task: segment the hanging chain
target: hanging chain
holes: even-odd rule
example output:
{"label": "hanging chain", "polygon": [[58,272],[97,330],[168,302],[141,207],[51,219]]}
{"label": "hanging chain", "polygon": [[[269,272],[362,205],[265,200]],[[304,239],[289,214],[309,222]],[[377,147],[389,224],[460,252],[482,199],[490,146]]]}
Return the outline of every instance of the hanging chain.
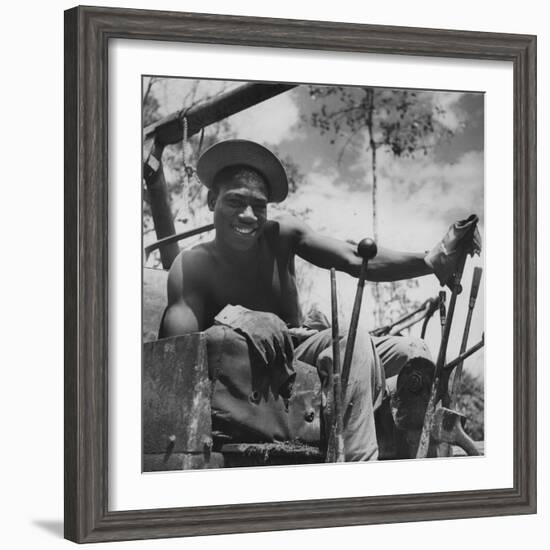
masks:
{"label": "hanging chain", "polygon": [[[204,140],[204,127],[201,128],[198,147],[195,154],[189,138],[189,122],[187,116],[188,109],[182,109],[179,116],[182,126],[182,156],[180,170],[180,179],[183,185],[183,203],[176,213],[174,218],[177,218],[182,210],[185,210],[186,224],[188,216],[192,218],[196,215],[192,206],[197,198],[204,190],[196,172],[196,160],[200,158]],[[205,236],[201,234],[198,239],[201,240]]]}
{"label": "hanging chain", "polygon": [[188,139],[188,122],[187,118],[184,113],[181,119],[183,128],[182,137],[182,163],[180,171],[180,176],[183,181],[187,181],[189,184],[195,172],[193,167],[189,164],[188,165],[188,161],[192,156],[192,148],[190,143]]}
{"label": "hanging chain", "polygon": [[183,193],[187,198],[183,207],[187,210],[190,206],[190,204],[197,196],[201,192],[203,188],[197,175],[195,167],[196,163],[192,163],[192,159],[199,158],[201,153],[204,139],[204,126],[201,130],[198,147],[198,150],[195,156],[189,137],[189,124],[186,116],[187,110],[182,110],[180,116],[182,127],[182,158],[180,170],[180,178],[184,187]]}

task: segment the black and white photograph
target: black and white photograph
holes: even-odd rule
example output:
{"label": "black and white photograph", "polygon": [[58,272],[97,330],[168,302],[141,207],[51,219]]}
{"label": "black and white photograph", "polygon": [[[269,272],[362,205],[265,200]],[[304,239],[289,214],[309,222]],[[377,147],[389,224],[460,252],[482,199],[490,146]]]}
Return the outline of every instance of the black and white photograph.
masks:
{"label": "black and white photograph", "polygon": [[143,177],[142,400],[143,472],[155,471],[431,458],[469,457],[484,455],[484,96],[482,92],[285,83],[225,81],[148,75],[142,77]]}
{"label": "black and white photograph", "polygon": [[550,96],[550,29],[544,3],[528,0],[508,10],[478,1],[321,2],[221,0],[104,0],[90,4],[31,2],[6,4],[4,32],[4,185],[3,356],[2,547],[12,549],[66,550],[72,544],[167,550],[280,550],[286,548],[329,550],[365,545],[376,549],[519,550],[529,540],[548,540],[550,476],[543,475],[550,413],[544,397],[550,391],[547,283],[550,194],[544,184],[550,177],[547,155],[550,115],[539,99]]}

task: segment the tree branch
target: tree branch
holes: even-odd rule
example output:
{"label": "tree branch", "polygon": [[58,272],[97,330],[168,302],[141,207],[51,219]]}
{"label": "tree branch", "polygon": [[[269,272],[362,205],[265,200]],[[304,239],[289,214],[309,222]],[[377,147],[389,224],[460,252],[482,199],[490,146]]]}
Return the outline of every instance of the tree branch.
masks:
{"label": "tree branch", "polygon": [[142,100],[142,102],[143,106],[146,102],[150,93],[152,87],[159,79],[155,77],[150,77],[147,87]]}

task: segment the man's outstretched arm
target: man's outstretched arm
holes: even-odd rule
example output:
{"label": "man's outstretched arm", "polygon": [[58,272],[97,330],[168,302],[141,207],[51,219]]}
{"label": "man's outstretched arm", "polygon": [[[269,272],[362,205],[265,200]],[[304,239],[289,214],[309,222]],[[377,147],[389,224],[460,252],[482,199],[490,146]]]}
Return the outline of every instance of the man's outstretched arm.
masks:
{"label": "man's outstretched arm", "polygon": [[[295,251],[301,257],[319,267],[328,268],[332,267],[356,277],[359,275],[362,258],[356,254],[357,246],[353,244],[317,233],[299,220],[290,217],[280,221],[283,225],[287,225],[295,244]],[[368,263],[367,279],[371,281],[393,281],[412,278],[430,274],[432,270],[424,261],[425,253],[412,253],[395,251],[378,246],[377,256]]]}

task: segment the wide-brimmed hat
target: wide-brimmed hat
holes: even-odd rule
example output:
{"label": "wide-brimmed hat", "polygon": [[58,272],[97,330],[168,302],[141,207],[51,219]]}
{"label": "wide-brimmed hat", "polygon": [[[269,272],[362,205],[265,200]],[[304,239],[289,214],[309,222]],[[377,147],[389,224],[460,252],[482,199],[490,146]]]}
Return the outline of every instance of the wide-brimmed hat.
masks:
{"label": "wide-brimmed hat", "polygon": [[218,172],[226,167],[240,165],[251,167],[264,177],[269,188],[269,202],[282,202],[288,194],[288,180],[285,170],[277,156],[261,145],[251,141],[239,139],[232,139],[216,143],[203,153],[197,162],[197,173],[200,180],[206,187],[211,188],[215,177]]}

